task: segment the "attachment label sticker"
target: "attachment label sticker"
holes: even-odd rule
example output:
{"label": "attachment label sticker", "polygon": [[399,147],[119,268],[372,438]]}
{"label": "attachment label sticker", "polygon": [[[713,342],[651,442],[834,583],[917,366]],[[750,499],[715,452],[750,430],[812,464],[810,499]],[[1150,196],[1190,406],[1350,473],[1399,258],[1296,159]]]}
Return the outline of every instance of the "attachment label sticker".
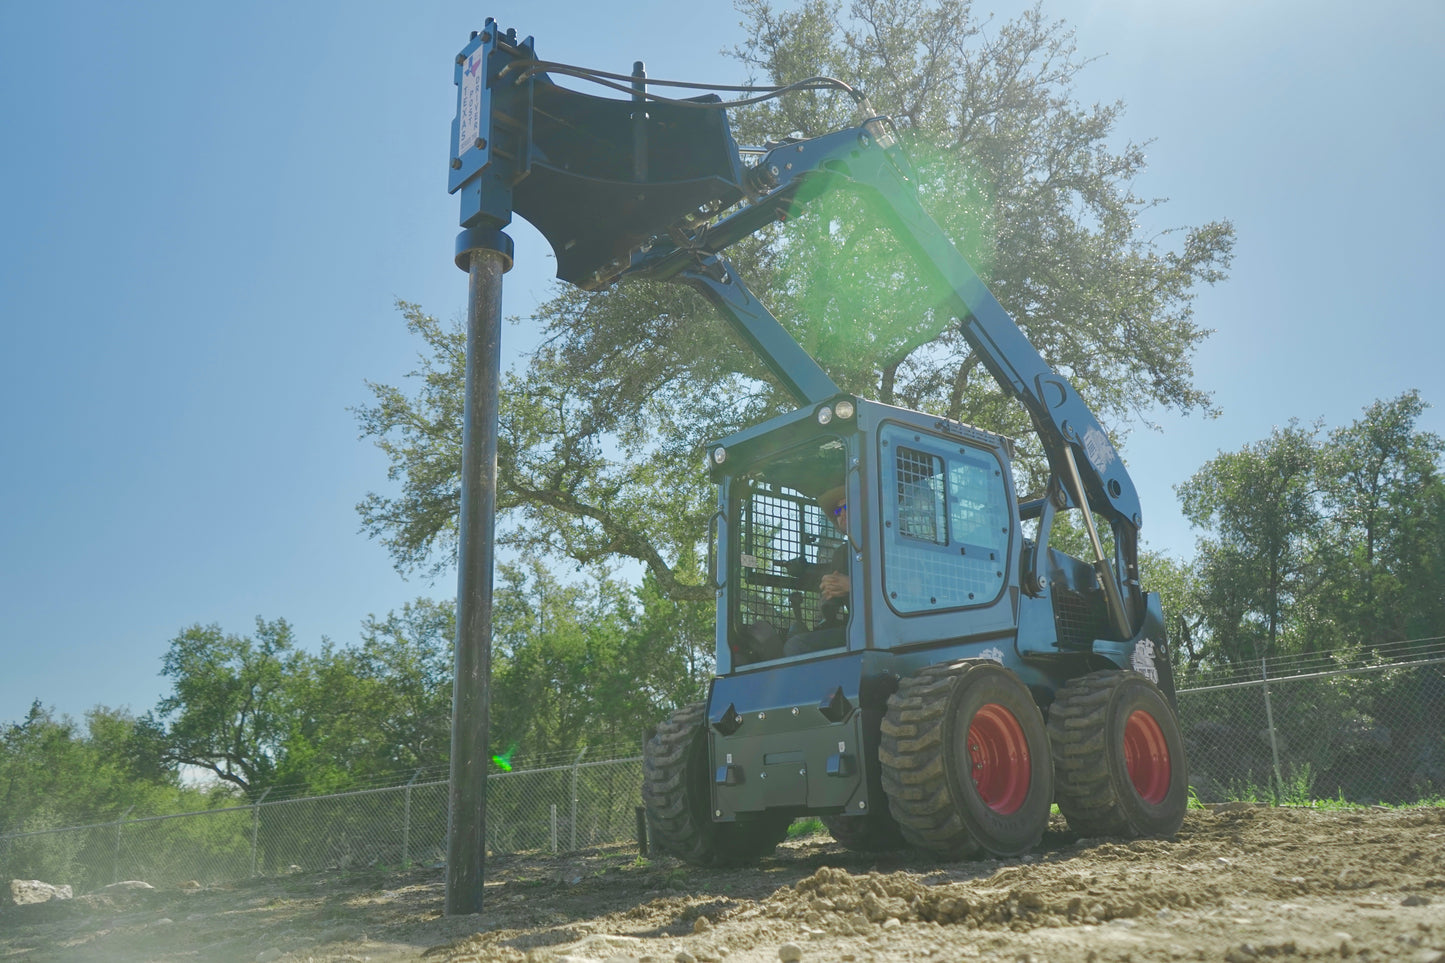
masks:
{"label": "attachment label sticker", "polygon": [[1135,647],[1132,659],[1132,668],[1154,683],[1158,684],[1158,672],[1155,662],[1155,645],[1151,640],[1143,639]]}
{"label": "attachment label sticker", "polygon": [[483,79],[484,48],[480,47],[469,56],[463,69],[460,97],[458,156],[474,148],[481,135],[481,115]]}

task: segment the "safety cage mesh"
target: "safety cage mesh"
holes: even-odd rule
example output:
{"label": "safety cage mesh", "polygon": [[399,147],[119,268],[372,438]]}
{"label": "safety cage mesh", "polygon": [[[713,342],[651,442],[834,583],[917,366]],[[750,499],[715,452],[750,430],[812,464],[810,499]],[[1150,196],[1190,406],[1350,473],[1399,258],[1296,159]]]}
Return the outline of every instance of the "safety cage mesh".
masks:
{"label": "safety cage mesh", "polygon": [[842,543],[842,538],[815,500],[790,486],[763,481],[751,481],[743,497],[739,517],[739,589],[736,593],[735,626],[744,627],[765,623],[784,636],[811,629],[821,620],[819,586],[822,573]]}

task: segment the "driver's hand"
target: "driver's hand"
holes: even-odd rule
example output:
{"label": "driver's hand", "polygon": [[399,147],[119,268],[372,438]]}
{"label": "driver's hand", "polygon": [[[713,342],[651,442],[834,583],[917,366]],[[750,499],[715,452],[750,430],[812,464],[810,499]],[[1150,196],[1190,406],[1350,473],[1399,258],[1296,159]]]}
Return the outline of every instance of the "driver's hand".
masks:
{"label": "driver's hand", "polygon": [[823,599],[831,599],[845,596],[849,594],[851,587],[850,577],[834,572],[830,572],[822,576],[820,584],[820,594]]}

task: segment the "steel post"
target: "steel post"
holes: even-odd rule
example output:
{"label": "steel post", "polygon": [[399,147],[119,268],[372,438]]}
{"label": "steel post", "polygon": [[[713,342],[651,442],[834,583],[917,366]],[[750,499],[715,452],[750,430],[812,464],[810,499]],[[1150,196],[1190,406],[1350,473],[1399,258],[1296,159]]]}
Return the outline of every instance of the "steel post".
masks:
{"label": "steel post", "polygon": [[423,770],[417,769],[405,787],[404,798],[402,849],[401,868],[410,869],[409,847],[411,806],[412,800],[412,788]]}
{"label": "steel post", "polygon": [[250,876],[255,877],[258,873],[258,852],[259,820],[260,807],[271,790],[269,786],[252,805],[251,848],[251,865]]}
{"label": "steel post", "polygon": [[[488,734],[497,464],[502,276],[511,264],[510,240],[498,232],[484,240],[479,233],[463,232],[458,253],[468,255],[469,286],[459,536],[454,690],[449,795],[449,823],[445,907],[447,916],[480,913],[484,886],[486,783],[489,755]],[[477,246],[467,245],[475,237]]]}
{"label": "steel post", "polygon": [[571,799],[571,830],[570,849],[575,852],[578,847],[577,831],[578,809],[578,774],[580,765],[588,747],[584,746],[579,752],[572,766],[570,791]]}
{"label": "steel post", "polygon": [[1281,801],[1285,791],[1282,776],[1278,745],[1268,681],[1267,666],[1266,660],[1261,659],[1261,678],[1263,685],[1263,694],[1268,734],[1271,750],[1277,797],[1277,801]]}
{"label": "steel post", "polygon": [[122,843],[122,826],[134,809],[132,804],[119,818],[116,822],[115,843],[115,851],[113,869],[113,883],[118,883],[122,880],[120,870]]}
{"label": "steel post", "polygon": [[638,847],[639,856],[646,858],[649,854],[648,827],[647,827],[645,806],[638,806],[634,808],[635,816],[635,830]]}

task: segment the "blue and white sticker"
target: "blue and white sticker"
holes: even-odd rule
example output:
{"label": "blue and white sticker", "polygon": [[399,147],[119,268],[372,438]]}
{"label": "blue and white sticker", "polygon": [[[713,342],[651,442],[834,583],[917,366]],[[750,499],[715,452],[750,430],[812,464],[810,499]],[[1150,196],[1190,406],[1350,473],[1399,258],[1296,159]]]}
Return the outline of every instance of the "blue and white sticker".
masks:
{"label": "blue and white sticker", "polygon": [[458,151],[460,155],[474,148],[481,135],[481,117],[484,53],[483,48],[481,46],[468,57],[463,69],[460,98]]}
{"label": "blue and white sticker", "polygon": [[1135,646],[1132,658],[1132,668],[1153,682],[1158,684],[1158,673],[1155,661],[1155,645],[1151,640],[1143,639]]}
{"label": "blue and white sticker", "polygon": [[1083,439],[1083,447],[1090,462],[1101,473],[1107,470],[1117,458],[1116,452],[1108,438],[1100,429],[1091,427],[1086,432]]}
{"label": "blue and white sticker", "polygon": [[1004,653],[999,647],[992,647],[979,652],[979,657],[985,659],[994,661],[1000,664],[1004,663]]}

